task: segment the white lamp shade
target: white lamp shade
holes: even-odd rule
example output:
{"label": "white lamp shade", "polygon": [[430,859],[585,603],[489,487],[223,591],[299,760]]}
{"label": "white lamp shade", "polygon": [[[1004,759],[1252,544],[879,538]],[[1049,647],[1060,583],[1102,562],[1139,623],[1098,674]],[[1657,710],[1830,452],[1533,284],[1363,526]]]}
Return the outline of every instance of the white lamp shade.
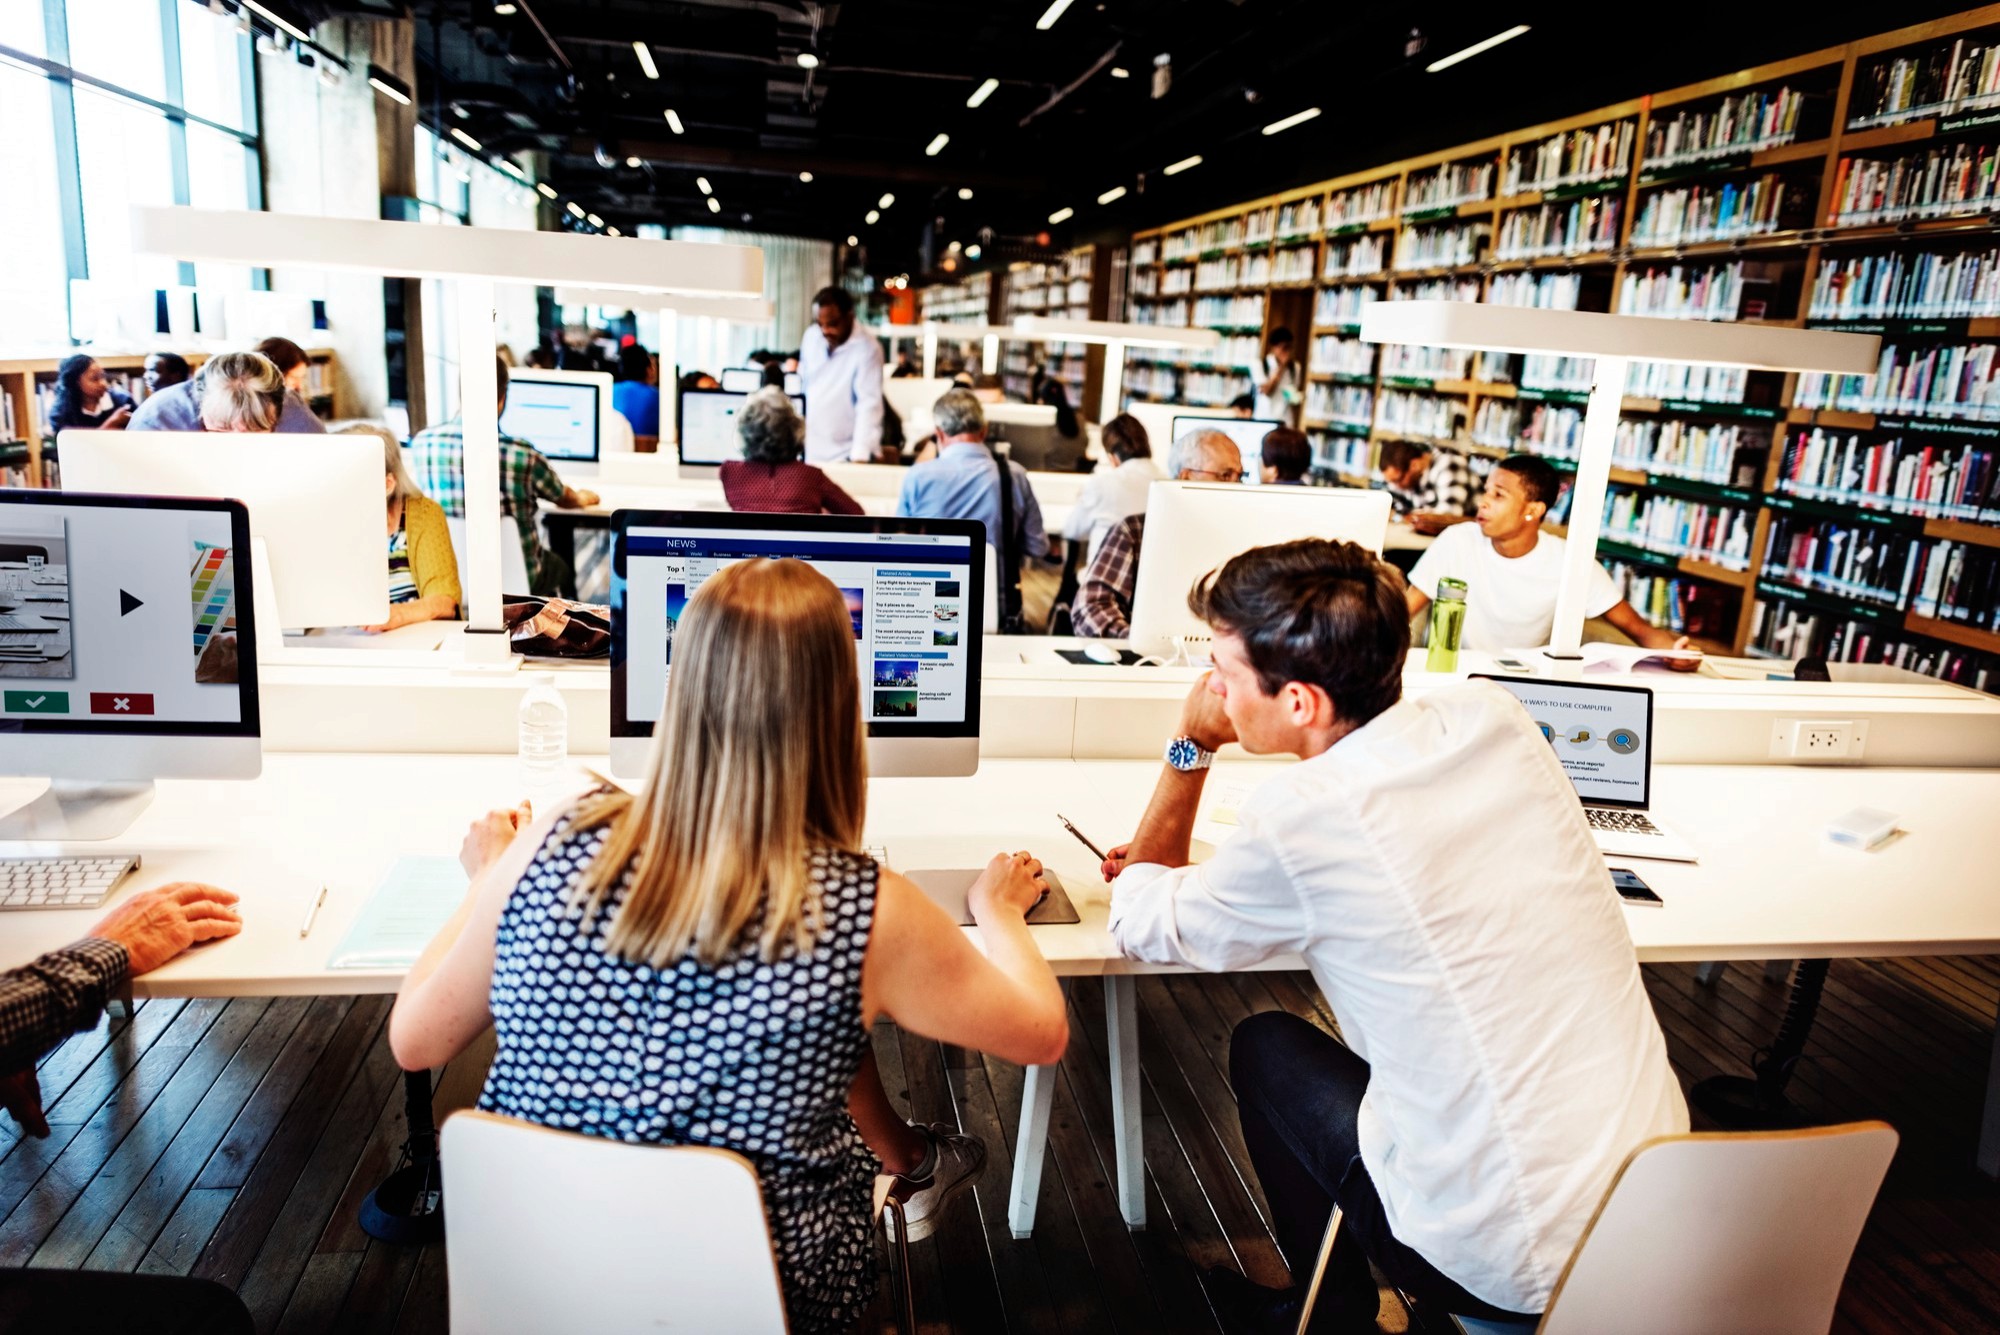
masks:
{"label": "white lamp shade", "polygon": [[663,308],[685,317],[707,317],[730,322],[753,324],[768,323],[774,310],[767,298],[746,299],[669,294],[649,295],[632,291],[597,288],[557,287],[554,298],[559,305],[651,310]]}
{"label": "white lamp shade", "polygon": [[1148,324],[1055,318],[1028,315],[1016,317],[1010,332],[1014,336],[1056,341],[1144,346],[1203,348],[1220,345],[1220,334],[1211,328],[1174,328]]}
{"label": "white lamp shade", "polygon": [[1371,303],[1362,312],[1360,334],[1362,341],[1480,350],[1726,366],[1775,371],[1813,371],[1866,374],[1876,371],[1881,340],[1876,336],[1735,323],[1697,321],[1449,301],[1396,301]]}

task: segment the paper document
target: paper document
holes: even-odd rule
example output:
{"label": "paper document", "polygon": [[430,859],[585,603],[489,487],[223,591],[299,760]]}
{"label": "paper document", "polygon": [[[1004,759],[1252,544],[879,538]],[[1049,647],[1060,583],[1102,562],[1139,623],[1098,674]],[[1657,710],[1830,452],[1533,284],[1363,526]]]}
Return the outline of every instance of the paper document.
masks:
{"label": "paper document", "polygon": [[410,967],[463,901],[470,882],[455,857],[402,857],[392,864],[358,919],[327,962],[330,969],[396,970]]}
{"label": "paper document", "polygon": [[1606,671],[1629,672],[1641,661],[1647,659],[1675,660],[1700,660],[1704,655],[1698,650],[1651,649],[1643,646],[1600,642],[1583,644],[1580,649],[1585,671]]}

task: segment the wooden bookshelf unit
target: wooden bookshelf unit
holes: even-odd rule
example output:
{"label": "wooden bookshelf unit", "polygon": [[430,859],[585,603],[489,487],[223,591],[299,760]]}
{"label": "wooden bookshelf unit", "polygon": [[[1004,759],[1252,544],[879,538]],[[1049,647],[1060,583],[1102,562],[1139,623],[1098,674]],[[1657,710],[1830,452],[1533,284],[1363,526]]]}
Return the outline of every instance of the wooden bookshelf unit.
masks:
{"label": "wooden bookshelf unit", "polygon": [[[1132,236],[1127,317],[1140,322],[1218,328],[1225,343],[1207,362],[1165,354],[1128,363],[1125,398],[1208,404],[1242,393],[1269,330],[1285,324],[1301,339],[1316,479],[1330,485],[1379,486],[1379,445],[1398,437],[1464,453],[1476,474],[1516,450],[1573,467],[1591,371],[1587,362],[1360,344],[1360,309],[1375,300],[1450,299],[1881,333],[1886,376],[1819,377],[1639,364],[1627,385],[1600,555],[1641,613],[1725,651],[1786,660],[1808,654],[1900,665],[2000,692],[2000,60],[2000,3],[1204,213]],[[1311,286],[1259,277],[1249,259],[1279,249],[1297,253],[1286,272],[1309,260]]]}

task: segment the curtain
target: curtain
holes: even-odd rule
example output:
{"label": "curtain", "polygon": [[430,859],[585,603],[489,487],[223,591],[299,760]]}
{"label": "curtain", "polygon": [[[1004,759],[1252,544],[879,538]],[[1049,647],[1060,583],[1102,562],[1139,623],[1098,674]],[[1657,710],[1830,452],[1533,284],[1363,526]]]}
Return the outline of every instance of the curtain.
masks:
{"label": "curtain", "polygon": [[674,240],[759,246],[764,251],[765,295],[773,309],[773,320],[758,326],[701,318],[679,319],[677,357],[681,371],[702,370],[714,375],[724,368],[748,366],[748,355],[759,348],[794,352],[813,317],[810,298],[833,281],[833,247],[829,241],[714,228],[680,227],[673,230]]}

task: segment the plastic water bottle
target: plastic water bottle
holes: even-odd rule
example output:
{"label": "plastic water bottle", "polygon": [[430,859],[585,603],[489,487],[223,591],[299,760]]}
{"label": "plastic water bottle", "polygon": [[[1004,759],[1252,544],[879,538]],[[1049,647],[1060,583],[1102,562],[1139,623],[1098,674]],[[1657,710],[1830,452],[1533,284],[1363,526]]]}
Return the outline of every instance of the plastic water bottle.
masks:
{"label": "plastic water bottle", "polygon": [[546,792],[560,781],[567,763],[567,707],[556,687],[554,674],[540,673],[531,678],[530,686],[523,695],[518,709],[518,755],[524,781],[532,792]]}
{"label": "plastic water bottle", "polygon": [[1468,591],[1466,583],[1450,576],[1439,579],[1431,606],[1426,667],[1429,672],[1454,672],[1457,668]]}

